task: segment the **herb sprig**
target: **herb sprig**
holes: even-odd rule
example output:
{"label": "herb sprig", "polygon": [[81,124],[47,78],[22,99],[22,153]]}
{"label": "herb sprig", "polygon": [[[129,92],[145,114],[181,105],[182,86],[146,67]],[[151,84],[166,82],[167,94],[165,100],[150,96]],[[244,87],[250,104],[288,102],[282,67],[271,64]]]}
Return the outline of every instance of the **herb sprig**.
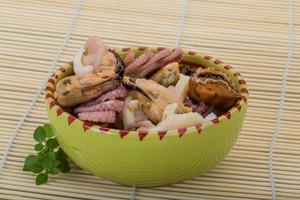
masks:
{"label": "herb sprig", "polygon": [[38,142],[33,148],[37,151],[37,155],[28,155],[25,160],[23,168],[24,171],[30,171],[37,174],[35,181],[37,185],[45,184],[48,180],[48,174],[58,174],[59,172],[66,173],[70,171],[70,167],[67,159],[65,154],[61,148],[60,148],[58,143],[56,139],[53,134],[50,124],[45,124],[42,126],[38,126],[35,130],[33,136],[34,140]]}

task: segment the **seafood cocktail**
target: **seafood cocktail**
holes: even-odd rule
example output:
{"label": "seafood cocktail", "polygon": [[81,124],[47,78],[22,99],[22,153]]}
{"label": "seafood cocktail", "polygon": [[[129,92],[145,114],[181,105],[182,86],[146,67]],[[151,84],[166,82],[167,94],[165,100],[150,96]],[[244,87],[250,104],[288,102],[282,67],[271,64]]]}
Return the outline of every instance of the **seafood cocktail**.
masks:
{"label": "seafood cocktail", "polygon": [[75,55],[72,63],[60,68],[49,81],[46,91],[46,104],[49,117],[59,143],[70,158],[81,167],[97,175],[125,184],[143,186],[153,186],[177,182],[204,172],[223,159],[233,146],[242,124],[247,108],[246,102],[248,95],[247,86],[241,75],[232,69],[232,67],[210,57],[192,52],[185,52],[180,49],[158,48],[113,49],[106,46],[100,38],[94,36],[88,39]]}

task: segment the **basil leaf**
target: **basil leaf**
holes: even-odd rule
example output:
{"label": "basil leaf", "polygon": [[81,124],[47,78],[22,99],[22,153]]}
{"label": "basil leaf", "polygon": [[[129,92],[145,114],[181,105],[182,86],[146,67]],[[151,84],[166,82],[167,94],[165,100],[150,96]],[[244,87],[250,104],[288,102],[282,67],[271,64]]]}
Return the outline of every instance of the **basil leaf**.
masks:
{"label": "basil leaf", "polygon": [[41,173],[37,175],[36,180],[36,185],[40,185],[46,183],[48,179],[48,174],[46,173]]}
{"label": "basil leaf", "polygon": [[56,151],[55,155],[56,153],[56,158],[59,160],[61,160],[65,158],[65,154],[61,148],[60,148]]}
{"label": "basil leaf", "polygon": [[37,173],[39,173],[43,171],[45,169],[41,166],[43,165],[37,164],[33,166],[32,171],[32,172]]}
{"label": "basil leaf", "polygon": [[41,151],[43,149],[44,145],[40,143],[39,143],[35,145],[34,148],[36,151]]}
{"label": "basil leaf", "polygon": [[25,162],[23,168],[24,171],[32,171],[32,170],[34,166],[35,165],[36,165],[38,160],[37,156],[33,155],[30,155],[26,157]]}
{"label": "basil leaf", "polygon": [[46,136],[46,134],[44,128],[42,126],[38,126],[35,130],[34,135],[33,133],[33,137],[37,142],[42,143],[44,140],[45,142]]}
{"label": "basil leaf", "polygon": [[48,170],[50,174],[53,174],[54,175],[59,173],[61,171],[57,168],[53,168]]}
{"label": "basil leaf", "polygon": [[56,157],[54,152],[50,151],[51,152],[47,152],[46,156],[48,160],[56,160]]}
{"label": "basil leaf", "polygon": [[59,165],[58,164],[58,168],[62,173],[66,173],[70,171],[71,169],[67,160],[66,159],[62,159]]}
{"label": "basil leaf", "polygon": [[56,139],[54,138],[50,138],[52,139],[48,139],[46,142],[46,146],[50,149],[54,149],[59,146],[59,145]]}
{"label": "basil leaf", "polygon": [[44,124],[43,127],[45,131],[47,139],[48,138],[50,138],[54,136],[52,129],[50,125],[51,124]]}

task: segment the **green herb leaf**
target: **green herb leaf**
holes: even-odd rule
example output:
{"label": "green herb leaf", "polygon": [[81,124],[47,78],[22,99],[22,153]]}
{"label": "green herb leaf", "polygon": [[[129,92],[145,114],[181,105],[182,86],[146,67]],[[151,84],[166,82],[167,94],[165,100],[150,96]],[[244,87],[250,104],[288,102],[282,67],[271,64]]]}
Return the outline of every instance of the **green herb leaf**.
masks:
{"label": "green herb leaf", "polygon": [[71,169],[67,160],[66,159],[62,159],[64,160],[61,160],[60,165],[59,163],[58,168],[62,173],[66,173],[70,171]]}
{"label": "green herb leaf", "polygon": [[61,160],[65,158],[65,154],[61,148],[60,148],[56,151],[55,155],[56,153],[56,158],[59,160]]}
{"label": "green herb leaf", "polygon": [[41,151],[43,149],[44,145],[40,143],[39,143],[35,145],[34,149],[37,151]]}
{"label": "green herb leaf", "polygon": [[43,165],[37,164],[33,166],[32,171],[32,172],[37,173],[39,173],[43,171],[45,169],[41,166]]}
{"label": "green herb leaf", "polygon": [[57,168],[53,168],[49,170],[48,170],[50,174],[53,174],[54,175],[60,172],[61,171]]}
{"label": "green herb leaf", "polygon": [[60,163],[60,161],[56,160],[52,160],[50,161],[49,162],[48,169],[52,169],[58,167],[58,166]]}
{"label": "green herb leaf", "polygon": [[23,168],[24,171],[32,171],[33,167],[37,164],[38,159],[37,156],[33,155],[30,155],[26,157],[25,162]]}
{"label": "green herb leaf", "polygon": [[46,136],[46,134],[44,128],[42,126],[38,126],[35,131],[33,135],[33,137],[37,142],[42,143],[44,140],[45,142]]}
{"label": "green herb leaf", "polygon": [[36,180],[36,185],[40,185],[46,183],[48,179],[48,174],[46,173],[41,173],[37,175]]}
{"label": "green herb leaf", "polygon": [[56,157],[54,152],[53,151],[49,151],[49,153],[48,151],[46,155],[48,160],[56,160]]}
{"label": "green herb leaf", "polygon": [[52,129],[50,125],[51,124],[44,124],[43,127],[45,131],[47,139],[48,138],[50,138],[54,136]]}
{"label": "green herb leaf", "polygon": [[45,124],[45,125],[37,127],[32,137],[38,142],[33,148],[37,151],[35,155],[30,155],[26,157],[23,168],[24,171],[31,171],[36,174],[38,174],[36,177],[36,184],[39,185],[46,183],[48,179],[48,174],[56,174],[60,172],[66,173],[70,171],[71,169],[67,160],[66,161],[66,156],[62,149],[59,147],[59,143],[57,141],[53,136],[53,132],[51,128],[50,124]]}
{"label": "green herb leaf", "polygon": [[59,145],[56,139],[54,138],[50,138],[52,139],[48,139],[46,143],[46,146],[50,149],[54,149],[59,146]]}

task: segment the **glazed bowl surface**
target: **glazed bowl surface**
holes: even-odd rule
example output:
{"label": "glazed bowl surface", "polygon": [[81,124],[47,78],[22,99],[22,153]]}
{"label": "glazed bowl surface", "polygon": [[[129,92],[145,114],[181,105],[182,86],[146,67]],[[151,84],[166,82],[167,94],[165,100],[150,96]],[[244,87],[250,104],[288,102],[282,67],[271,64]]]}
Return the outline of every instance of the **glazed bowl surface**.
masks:
{"label": "glazed bowl surface", "polygon": [[[118,130],[101,127],[84,122],[64,111],[56,102],[53,97],[56,83],[61,79],[73,73],[73,68],[71,64],[58,68],[53,75],[48,81],[45,91],[45,101],[47,113],[52,127],[60,145],[68,156],[80,167],[96,175],[122,184],[143,187],[160,186],[179,182],[201,174],[212,168],[223,159],[231,150],[238,136],[242,126],[247,109],[248,92],[246,83],[242,76],[235,69],[219,60],[207,55],[191,51],[185,51],[183,58],[180,64],[198,67],[213,67],[223,71],[232,80],[242,97],[228,112],[212,121],[191,127],[167,131],[151,132],[142,132]],[[142,54],[146,47],[140,47],[136,48],[130,48],[116,49],[122,58],[129,51],[134,51],[136,56]],[[155,52],[164,48],[148,48]]]}

